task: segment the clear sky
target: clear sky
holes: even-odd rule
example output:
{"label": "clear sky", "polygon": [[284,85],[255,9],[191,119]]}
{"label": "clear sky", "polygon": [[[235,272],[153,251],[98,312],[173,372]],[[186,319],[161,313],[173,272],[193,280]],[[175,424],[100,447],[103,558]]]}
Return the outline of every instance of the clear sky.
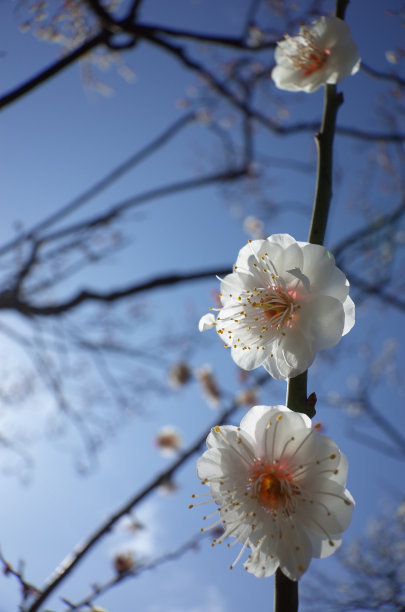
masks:
{"label": "clear sky", "polygon": [[[183,390],[133,396],[124,411],[114,407],[112,399],[91,389],[93,373],[70,355],[58,367],[63,379],[65,367],[70,377],[65,390],[75,404],[80,392],[87,393],[80,409],[98,415],[106,421],[102,447],[86,475],[78,475],[77,466],[86,458],[78,433],[57,413],[52,395],[42,382],[32,381],[35,371],[25,351],[2,333],[0,436],[16,436],[35,464],[25,470],[6,447],[0,446],[0,491],[0,549],[12,564],[24,561],[26,579],[40,586],[68,553],[98,525],[170,462],[159,455],[153,441],[158,428],[169,423],[181,429],[185,448],[216,418],[193,382]],[[201,83],[175,61],[150,46],[143,44],[121,57],[137,77],[128,84],[113,68],[98,75],[111,89],[111,95],[102,96],[83,82],[79,65],[74,65],[0,113],[2,222],[0,226],[0,244],[10,241],[20,227],[25,229],[62,207],[182,116],[181,101],[201,90]],[[286,138],[257,134],[258,157],[266,173],[265,191],[259,199],[244,188],[233,188],[226,197],[216,186],[160,198],[131,210],[118,230],[124,247],[95,267],[85,269],[50,293],[48,298],[70,295],[83,286],[101,290],[119,287],[160,274],[231,265],[248,237],[242,226],[247,214],[263,214],[264,206],[278,205],[276,214],[263,216],[266,234],[287,232],[305,241],[315,179],[315,149],[312,133]],[[334,352],[329,366],[317,361],[311,371],[309,391],[318,391],[318,419],[349,458],[349,488],[358,504],[344,542],[362,535],[368,519],[380,511],[386,500],[396,503],[403,492],[403,463],[353,439],[354,420],[345,412],[321,403],[332,392],[352,394],[365,366],[359,347],[377,357],[384,353],[386,340],[397,342],[397,368],[403,371],[403,317],[395,310],[367,304],[358,306],[356,327]],[[228,571],[238,549],[212,548],[205,538],[200,548],[124,584],[100,598],[99,605],[111,612],[227,612],[250,609],[270,609],[273,580],[259,580],[243,571],[242,565]],[[197,322],[213,302],[216,279],[168,291],[160,290],[133,303],[143,316],[130,322],[130,306],[119,309],[117,327],[129,336],[132,344],[152,353],[152,366],[135,358],[120,373],[128,383],[151,377],[165,385],[167,369],[179,356],[189,360],[192,369],[211,363],[225,390],[241,389],[237,369],[217,339],[198,335]],[[154,558],[177,547],[199,531],[203,512],[187,510],[191,494],[202,488],[195,475],[195,460],[191,460],[175,477],[180,489],[170,497],[155,492],[135,512],[145,529],[132,535],[121,526],[103,540],[48,603],[49,610],[64,610],[60,596],[76,601],[89,592],[89,585],[112,577],[111,559],[115,551],[131,549],[137,557]],[[69,219],[69,224],[109,209],[112,204],[159,186],[217,170],[223,162],[217,138],[201,121],[178,135],[174,141],[102,193]],[[339,136],[336,148],[337,182],[326,242],[329,248],[367,221],[367,215],[395,208],[395,194],[388,191],[383,204],[381,191],[364,182],[366,146]],[[21,14],[15,8],[18,3],[1,2],[0,7],[0,81],[3,94],[59,57],[59,47],[40,42],[28,32],[20,33]],[[219,3],[214,0],[145,0],[144,21],[175,27],[192,27],[209,34],[239,34],[246,4],[243,0]],[[346,15],[364,61],[377,70],[391,70],[385,54],[404,41],[397,18],[386,15],[383,8],[399,9],[401,1],[387,3],[353,0]],[[375,112],[380,84],[361,73],[343,83],[345,103],[339,114],[339,125],[386,131],[387,119]],[[403,387],[400,382],[373,387],[373,401],[399,430],[404,430]],[[319,120],[322,108],[322,91],[309,96],[299,95],[290,106],[291,121]],[[18,586],[12,577],[0,576],[0,612],[18,610]],[[1,312],[0,324],[36,340],[47,336],[42,326],[32,328],[20,317]],[[285,384],[274,381],[260,397],[261,404],[284,403]],[[6,392],[16,393],[32,382],[33,390],[23,402],[7,405]],[[85,310],[74,324],[91,332],[95,313]],[[313,564],[330,575],[337,571],[334,558]],[[223,125],[234,119],[230,108],[217,110]],[[371,199],[367,211],[355,199],[361,192]],[[310,172],[293,171],[294,162],[306,162]],[[273,165],[265,156],[281,158],[286,163]],[[1,287],[8,285],[8,267]],[[260,61],[271,63],[267,54]],[[114,371],[123,367],[116,361]]]}

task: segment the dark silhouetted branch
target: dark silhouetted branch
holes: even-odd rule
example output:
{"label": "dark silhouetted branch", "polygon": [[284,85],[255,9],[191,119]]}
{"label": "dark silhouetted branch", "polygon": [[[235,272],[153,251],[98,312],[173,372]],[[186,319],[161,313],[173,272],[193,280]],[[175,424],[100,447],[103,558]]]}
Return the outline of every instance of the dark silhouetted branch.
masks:
{"label": "dark silhouetted branch", "polygon": [[7,293],[0,297],[0,309],[15,310],[29,317],[40,316],[51,316],[60,315],[73,309],[89,301],[94,301],[110,303],[144,292],[163,287],[172,286],[179,284],[201,279],[208,278],[214,279],[216,274],[221,275],[227,275],[231,270],[231,266],[224,269],[213,269],[190,273],[159,276],[143,283],[131,285],[123,289],[104,293],[84,290],[69,300],[55,304],[51,304],[47,306],[37,306],[23,301],[18,298]]}
{"label": "dark silhouetted branch", "polygon": [[[232,402],[230,406],[222,412],[211,426],[204,431],[194,444],[190,446],[187,450],[180,454],[179,458],[166,470],[157,476],[139,492],[137,493],[115,513],[98,529],[86,540],[77,547],[61,564],[58,568],[57,573],[51,577],[48,583],[39,596],[27,610],[26,612],[36,612],[52,593],[102,537],[109,533],[118,520],[131,512],[134,507],[158,487],[163,483],[171,479],[174,474],[190,457],[200,450],[204,443],[208,434],[213,426],[225,424],[239,406],[238,402]],[[270,380],[267,373],[257,378],[255,382],[255,386],[261,386]]]}
{"label": "dark silhouetted branch", "polygon": [[77,48],[39,73],[0,98],[0,109],[3,108],[17,100],[54,76],[99,45],[106,44],[108,37],[107,33],[103,31],[94,36]]}
{"label": "dark silhouetted branch", "polygon": [[156,138],[121,164],[116,167],[100,180],[93,185],[83,193],[56,212],[52,214],[27,231],[4,245],[0,249],[0,255],[14,248],[19,244],[25,241],[34,240],[38,240],[40,232],[59,222],[64,218],[76,211],[89,201],[111,185],[125,174],[162,147],[183,129],[187,125],[195,119],[195,113],[189,113],[177,120],[165,130]]}

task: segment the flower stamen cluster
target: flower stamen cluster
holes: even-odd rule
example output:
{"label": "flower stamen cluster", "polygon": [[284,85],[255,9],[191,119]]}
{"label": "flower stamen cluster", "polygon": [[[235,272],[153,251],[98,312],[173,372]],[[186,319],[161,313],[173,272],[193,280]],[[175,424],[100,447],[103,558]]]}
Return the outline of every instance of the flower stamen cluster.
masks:
{"label": "flower stamen cluster", "polygon": [[286,56],[294,68],[301,71],[304,76],[307,77],[323,67],[331,52],[329,48],[322,49],[317,46],[316,38],[309,29],[304,27],[299,35],[293,38],[287,34],[284,35],[285,40],[289,41],[290,51]]}

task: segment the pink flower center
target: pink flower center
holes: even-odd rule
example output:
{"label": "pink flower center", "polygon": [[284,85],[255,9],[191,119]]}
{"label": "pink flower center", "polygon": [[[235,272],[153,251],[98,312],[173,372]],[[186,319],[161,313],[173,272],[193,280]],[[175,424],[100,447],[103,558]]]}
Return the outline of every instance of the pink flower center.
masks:
{"label": "pink flower center", "polygon": [[286,467],[276,461],[270,462],[265,462],[256,458],[250,471],[248,488],[257,499],[260,505],[267,511],[282,510],[293,511],[295,505],[293,497],[300,493],[300,489],[294,482],[293,478],[289,473]]}
{"label": "pink flower center", "polygon": [[307,29],[303,28],[302,34],[292,38],[286,34],[285,37],[290,44],[288,57],[296,69],[301,70],[305,77],[309,76],[323,67],[331,53],[330,49],[323,49],[316,46],[319,44],[315,36]]}
{"label": "pink flower center", "polygon": [[304,76],[308,76],[312,74],[322,68],[331,52],[328,50],[321,51],[316,49],[313,49],[308,53],[302,66],[302,69]]}
{"label": "pink flower center", "polygon": [[296,290],[288,290],[274,286],[271,286],[266,289],[261,290],[259,300],[252,303],[253,306],[259,308],[265,321],[269,323],[271,327],[278,329],[285,327],[291,327],[296,316],[295,313],[296,308],[301,308],[296,304],[297,294]]}

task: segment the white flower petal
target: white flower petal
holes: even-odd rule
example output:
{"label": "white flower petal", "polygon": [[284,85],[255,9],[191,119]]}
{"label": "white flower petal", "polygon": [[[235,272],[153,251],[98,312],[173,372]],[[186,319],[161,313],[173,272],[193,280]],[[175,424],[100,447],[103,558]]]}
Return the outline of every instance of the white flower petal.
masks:
{"label": "white flower petal", "polygon": [[345,321],[345,315],[342,303],[335,298],[327,296],[319,296],[308,305],[311,310],[311,326],[310,333],[313,337],[315,350],[321,350],[336,345],[342,337]]}
{"label": "white flower petal", "polygon": [[303,285],[307,292],[311,291],[310,290],[310,282],[308,277],[302,273],[302,272],[299,268],[295,268],[290,270],[286,270],[286,273],[287,272],[302,282]]}
{"label": "white flower petal", "polygon": [[[334,553],[341,545],[342,541],[342,537],[332,539],[326,538],[322,539],[322,537],[318,534],[308,531],[308,536],[311,542],[312,547],[312,551],[313,557],[318,558],[324,558],[328,557]],[[331,541],[333,545],[330,544]]]}
{"label": "white flower petal", "polygon": [[233,359],[238,366],[245,370],[250,371],[256,368],[262,364],[265,358],[265,354],[262,349],[257,349],[256,346],[247,348],[239,346],[232,346],[231,350],[231,354]]}
{"label": "white flower petal", "polygon": [[[276,432],[280,430],[281,437],[283,437],[283,433],[286,427],[292,432],[299,429],[305,428],[311,428],[311,421],[306,415],[299,413],[294,413],[284,406],[280,405],[274,406],[258,406],[251,408],[241,420],[240,428],[243,432],[256,441],[256,455],[261,456],[264,449],[264,438],[267,436],[273,436],[274,426],[277,424]],[[277,448],[276,453],[280,451]]]}
{"label": "white flower petal", "polygon": [[266,451],[265,455],[270,457],[270,459],[279,462],[285,459],[290,466],[289,458],[303,441],[308,438],[308,444],[311,444],[312,436],[311,422],[309,418],[302,413],[297,413],[290,411],[284,413],[279,409],[268,421],[263,444]]}
{"label": "white flower petal", "polygon": [[310,563],[312,556],[312,544],[307,534],[301,526],[289,520],[283,519],[280,523],[281,536],[278,540],[277,553],[281,571],[290,579],[296,581],[300,579],[302,575],[307,569]]}
{"label": "white flower petal", "polygon": [[293,243],[281,250],[281,249],[275,254],[272,253],[273,247],[269,251],[270,256],[274,262],[276,268],[279,275],[283,276],[291,284],[296,284],[295,278],[290,278],[290,274],[288,271],[292,268],[302,268],[303,258],[302,250],[299,246],[297,242]]}
{"label": "white flower petal", "polygon": [[303,271],[311,280],[311,288],[312,292],[326,295],[342,300],[347,296],[349,289],[349,285],[345,276],[341,270],[336,267],[334,257],[328,250],[321,246],[317,245],[303,243],[302,249],[304,260]]}
{"label": "white flower petal", "polygon": [[266,545],[268,541],[267,541],[260,547],[252,547],[252,553],[249,560],[244,565],[245,569],[249,572],[260,578],[263,577],[267,577],[273,575],[279,566],[279,562],[277,556],[271,552],[270,554]]}
{"label": "white flower petal", "polygon": [[296,241],[291,235],[287,234],[273,234],[267,238],[266,242],[268,243],[268,246],[278,246],[283,250],[296,243]]}
{"label": "white flower petal", "polygon": [[215,317],[212,313],[208,313],[202,317],[201,318],[199,322],[199,330],[200,332],[205,331],[212,328],[216,323]]}
{"label": "white flower petal", "polygon": [[281,373],[283,378],[288,378],[296,377],[307,369],[312,363],[315,357],[315,352],[316,348],[311,342],[304,330],[296,328],[288,331],[288,332],[280,345],[280,349],[276,356],[278,369]]}
{"label": "white flower petal", "polygon": [[299,511],[299,518],[312,532],[317,533],[324,538],[328,536],[332,537],[347,529],[350,523],[354,507],[354,502],[349,492],[338,483],[330,479],[319,477],[315,477],[314,479],[306,483],[305,492],[309,499],[312,500],[310,512],[300,507]]}
{"label": "white flower petal", "polygon": [[343,330],[342,335],[346,335],[350,331],[354,325],[355,321],[355,306],[353,301],[348,295],[343,304],[345,316],[345,321]]}

